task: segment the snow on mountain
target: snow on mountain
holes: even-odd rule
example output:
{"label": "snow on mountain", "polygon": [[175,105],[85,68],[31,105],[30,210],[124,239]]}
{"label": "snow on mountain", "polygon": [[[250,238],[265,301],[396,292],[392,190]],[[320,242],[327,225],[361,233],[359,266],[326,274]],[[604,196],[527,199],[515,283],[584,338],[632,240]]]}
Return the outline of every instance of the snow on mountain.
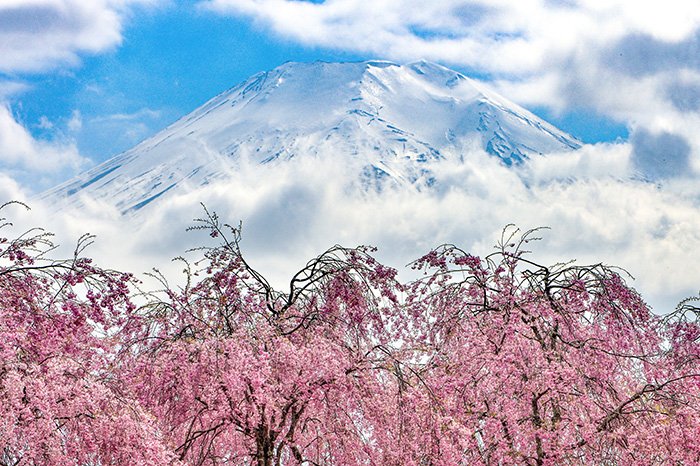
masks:
{"label": "snow on mountain", "polygon": [[423,61],[401,66],[384,60],[357,63],[287,63],[271,71],[260,73],[218,96],[142,143],[44,194],[43,199],[71,204],[80,203],[82,196],[108,201],[123,213],[137,211],[170,191],[205,185],[228,179],[241,163],[262,164],[279,163],[297,157],[335,157],[355,169],[364,188],[379,188],[388,180],[395,185],[430,184],[430,162],[463,156],[477,146],[508,165],[516,165],[534,155],[578,149],[580,142],[520,107],[459,73],[439,65]]}

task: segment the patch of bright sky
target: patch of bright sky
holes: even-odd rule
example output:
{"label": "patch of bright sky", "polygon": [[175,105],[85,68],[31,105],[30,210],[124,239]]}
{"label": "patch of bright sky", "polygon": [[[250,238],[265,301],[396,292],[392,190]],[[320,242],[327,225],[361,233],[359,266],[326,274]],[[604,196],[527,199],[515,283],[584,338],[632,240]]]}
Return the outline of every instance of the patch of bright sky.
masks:
{"label": "patch of bright sky", "polygon": [[555,113],[543,107],[529,108],[530,111],[562,130],[573,135],[585,143],[610,142],[629,139],[629,130],[626,124],[617,122],[608,118],[589,111],[581,110],[573,110],[560,114]]}
{"label": "patch of bright sky", "polygon": [[[266,32],[248,20],[219,16],[183,3],[173,5],[133,16],[123,32],[124,42],[110,52],[84,58],[81,65],[67,71],[22,77],[32,90],[19,95],[13,103],[13,108],[19,119],[37,138],[67,137],[75,139],[82,154],[98,162],[129,148],[191,111],[212,97],[260,71],[271,69],[287,61],[354,61],[379,57],[372,57],[318,48],[303,47]],[[582,111],[572,111],[559,116],[552,115],[545,109],[534,109],[539,115],[585,142],[607,141],[628,137],[624,126]],[[488,76],[462,67],[460,71],[477,79],[488,80]],[[75,125],[76,116],[82,119],[81,125]]]}

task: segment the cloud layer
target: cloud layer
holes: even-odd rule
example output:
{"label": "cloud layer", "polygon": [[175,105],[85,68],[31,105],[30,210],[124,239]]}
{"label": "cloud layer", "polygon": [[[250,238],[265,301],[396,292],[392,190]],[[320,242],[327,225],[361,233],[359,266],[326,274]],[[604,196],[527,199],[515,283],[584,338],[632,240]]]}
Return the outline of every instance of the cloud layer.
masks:
{"label": "cloud layer", "polygon": [[69,243],[87,230],[99,236],[92,253],[103,264],[140,273],[156,266],[174,273],[182,267],[168,261],[189,248],[212,242],[205,234],[183,233],[193,218],[203,215],[199,202],[218,212],[222,219],[234,224],[243,221],[243,247],[252,263],[281,287],[309,259],[336,243],[348,246],[367,244],[379,246],[379,258],[398,269],[442,242],[451,242],[482,256],[491,253],[504,225],[514,223],[522,229],[549,226],[542,242],[533,245],[533,258],[544,265],[575,259],[581,264],[602,262],[625,268],[637,278],[633,283],[659,312],[667,312],[683,297],[697,292],[700,273],[700,215],[700,189],[689,180],[668,181],[661,185],[630,178],[634,173],[632,144],[605,144],[584,147],[578,154],[567,153],[536,159],[517,170],[505,167],[481,151],[468,154],[464,162],[444,162],[432,166],[438,183],[434,190],[386,189],[378,193],[353,189],[356,173],[333,157],[312,158],[299,157],[277,165],[242,167],[227,181],[167,194],[134,216],[124,219],[114,207],[89,200],[78,211],[64,210],[55,217],[36,204],[37,222],[59,230],[61,241]]}

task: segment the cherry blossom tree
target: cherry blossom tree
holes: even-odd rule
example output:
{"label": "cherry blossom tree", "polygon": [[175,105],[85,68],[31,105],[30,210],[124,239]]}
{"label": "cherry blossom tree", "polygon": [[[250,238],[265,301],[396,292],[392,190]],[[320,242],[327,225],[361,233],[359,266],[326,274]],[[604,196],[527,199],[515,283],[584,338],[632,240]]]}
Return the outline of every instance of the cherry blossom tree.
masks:
{"label": "cherry blossom tree", "polygon": [[[92,238],[86,235],[79,241],[73,259],[66,261],[50,261],[45,257],[54,247],[49,233],[36,228],[14,239],[0,238],[0,465],[105,465],[128,464],[161,465],[168,463],[172,455],[162,442],[149,414],[139,407],[135,400],[124,398],[112,373],[115,339],[109,335],[116,334],[133,308],[128,298],[129,275],[98,268],[80,254]],[[0,229],[6,229],[11,224],[0,218]]]}
{"label": "cherry blossom tree", "polygon": [[159,419],[180,460],[188,464],[256,464],[262,466],[288,464],[404,464],[400,420],[404,417],[399,405],[400,385],[395,373],[400,370],[403,355],[395,340],[404,324],[397,294],[402,289],[395,279],[395,270],[379,265],[365,248],[348,249],[336,246],[317,257],[291,278],[287,292],[278,292],[246,262],[240,251],[240,229],[220,224],[215,214],[210,214],[200,226],[222,241],[222,246],[204,250],[204,264],[186,264],[188,283],[177,293],[164,280],[165,296],[148,305],[149,328],[132,346],[135,358],[125,376],[141,403]]}
{"label": "cherry blossom tree", "polygon": [[700,375],[697,320],[686,318],[698,309],[684,306],[673,319],[662,319],[652,313],[637,293],[625,284],[619,272],[602,265],[580,266],[566,263],[547,268],[529,261],[523,248],[532,239],[532,231],[518,239],[512,229],[494,254],[481,260],[450,244],[433,251],[414,265],[427,271],[427,277],[410,285],[410,305],[422,307],[430,324],[425,335],[426,365],[430,368],[427,383],[435,394],[435,402],[423,416],[435,416],[432,441],[436,447],[435,464],[558,464],[604,465],[699,464],[700,450],[696,439],[700,437]]}
{"label": "cherry blossom tree", "polygon": [[697,446],[699,394],[698,328],[689,303],[672,318],[661,319],[653,313],[617,270],[602,265],[584,266],[563,263],[549,268],[530,261],[523,247],[533,239],[531,231],[519,238],[510,228],[495,253],[482,259],[451,245],[441,246],[413,264],[426,275],[408,284],[398,283],[395,271],[375,262],[367,248],[347,249],[336,246],[312,261],[292,278],[287,292],[278,292],[244,260],[240,250],[240,228],[223,227],[213,214],[201,224],[223,245],[206,250],[203,267],[187,266],[188,283],[177,293],[164,282],[167,298],[151,302],[148,320],[151,325],[138,342],[128,386],[140,387],[134,395],[160,420],[181,461],[190,464],[400,464],[404,465],[507,464],[696,464],[700,458]]}
{"label": "cherry blossom tree", "polygon": [[601,265],[583,266],[572,263],[544,266],[533,262],[525,249],[536,233],[507,228],[494,253],[481,259],[453,245],[442,245],[412,264],[419,278],[400,283],[396,271],[375,261],[372,248],[333,247],[311,261],[290,279],[287,289],[280,292],[249,264],[241,251],[241,227],[230,227],[207,211],[193,229],[207,231],[218,244],[197,249],[198,261],[180,260],[185,270],[183,285],[174,286],[156,270],[162,289],[133,295],[135,280],[130,275],[97,267],[82,255],[92,237],[82,237],[70,261],[47,260],[53,248],[50,235],[37,229],[0,245],[0,465],[317,465],[700,465],[700,309],[695,298],[684,301],[666,316],[655,315],[617,269]]}

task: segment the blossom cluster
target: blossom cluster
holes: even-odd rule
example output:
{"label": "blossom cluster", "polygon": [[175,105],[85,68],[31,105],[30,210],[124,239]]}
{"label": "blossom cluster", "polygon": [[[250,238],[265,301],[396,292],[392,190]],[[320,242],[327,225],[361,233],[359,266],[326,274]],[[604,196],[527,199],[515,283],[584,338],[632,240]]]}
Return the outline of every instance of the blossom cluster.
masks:
{"label": "blossom cluster", "polygon": [[186,284],[142,295],[139,307],[133,303],[134,277],[100,268],[83,257],[80,244],[73,260],[47,261],[50,239],[40,230],[15,240],[0,239],[0,465],[219,465],[474,465],[511,464],[536,465],[690,465],[700,463],[700,329],[697,308],[690,299],[664,318],[656,316],[618,272],[602,265],[544,267],[529,260],[523,249],[530,237],[510,229],[493,255],[480,258],[449,244],[435,249],[412,265],[424,275],[406,284],[399,281],[395,270],[374,260],[371,248],[334,247],[313,259],[291,279],[287,290],[279,291],[247,263],[240,249],[240,229],[223,225],[210,213],[196,228],[206,229],[219,244],[201,250],[202,260],[186,266]]}

